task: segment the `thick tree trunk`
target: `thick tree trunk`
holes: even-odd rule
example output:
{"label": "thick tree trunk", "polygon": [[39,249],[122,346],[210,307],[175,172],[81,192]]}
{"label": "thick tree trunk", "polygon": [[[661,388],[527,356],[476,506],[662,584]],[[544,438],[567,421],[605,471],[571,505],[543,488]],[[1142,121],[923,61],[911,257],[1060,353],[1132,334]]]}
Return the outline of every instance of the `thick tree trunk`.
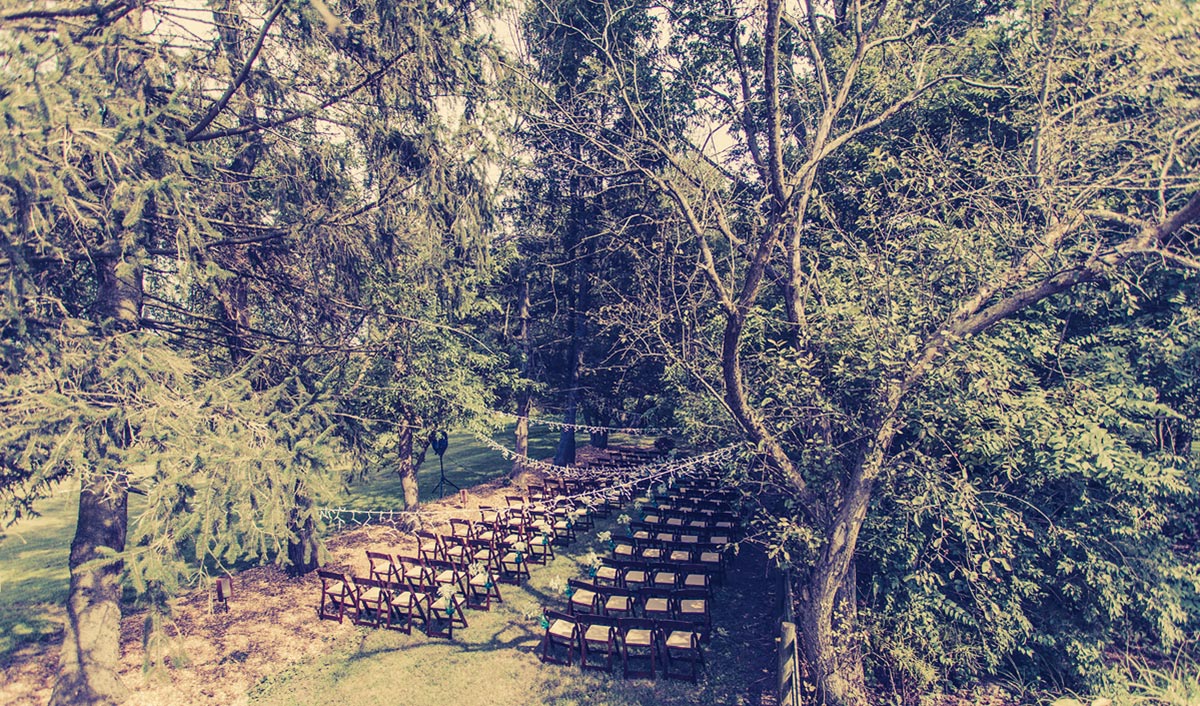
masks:
{"label": "thick tree trunk", "polygon": [[287,573],[292,577],[304,575],[318,568],[320,564],[320,542],[316,530],[316,523],[311,512],[313,501],[304,488],[302,482],[297,481],[294,490],[294,497],[289,527],[294,536],[289,540],[287,553],[288,557]]}
{"label": "thick tree trunk", "polygon": [[[50,701],[51,706],[116,704],[121,702],[126,692],[119,678],[122,561],[113,558],[124,551],[128,519],[128,489],[123,479],[109,469],[105,458],[93,458],[94,472],[82,480],[76,531],[69,556],[70,581],[67,602],[67,620],[58,676]],[[136,262],[115,257],[97,261],[96,273],[98,284],[95,312],[98,319],[118,330],[134,330],[139,326],[143,294],[141,269]],[[124,419],[118,416],[101,430],[95,453],[104,455],[106,446],[124,447],[132,440]]]}
{"label": "thick tree trunk", "polygon": [[50,699],[50,706],[87,705],[104,706],[123,703],[126,691],[118,676],[122,561],[112,559],[113,554],[123,552],[125,546],[128,494],[124,487],[110,486],[102,476],[86,480],[80,493],[78,522],[70,553],[70,582],[67,604],[66,627],[58,677]]}
{"label": "thick tree trunk", "polygon": [[862,655],[856,631],[856,577],[854,559],[858,538],[869,507],[874,482],[881,470],[895,433],[894,422],[889,418],[874,425],[874,432],[857,457],[835,516],[826,531],[825,545],[803,590],[799,619],[801,625],[800,644],[811,669],[819,697],[826,703],[842,706],[860,706],[867,703]]}
{"label": "thick tree trunk", "polygon": [[412,426],[406,422],[397,432],[397,467],[401,482],[406,508],[415,508],[419,503],[419,497],[416,468],[413,462],[412,454],[413,450],[413,437]]}

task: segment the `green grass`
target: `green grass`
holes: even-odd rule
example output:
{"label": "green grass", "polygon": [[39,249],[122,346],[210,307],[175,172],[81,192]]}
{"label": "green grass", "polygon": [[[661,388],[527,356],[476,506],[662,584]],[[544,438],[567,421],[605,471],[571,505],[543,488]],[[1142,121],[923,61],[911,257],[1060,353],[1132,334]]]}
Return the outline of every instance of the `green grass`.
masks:
{"label": "green grass", "polygon": [[[468,488],[505,475],[511,471],[512,463],[506,460],[496,451],[479,442],[472,434],[463,432],[451,432],[446,453],[443,460],[447,480],[462,488]],[[351,493],[339,503],[345,507],[355,509],[402,509],[404,505],[400,479],[394,469],[378,469],[351,487]],[[418,492],[421,499],[436,499],[436,487],[440,478],[438,457],[430,449],[418,474]],[[552,456],[558,440],[558,432],[551,432],[542,426],[535,425],[530,429],[529,454],[532,458],[546,458]],[[512,447],[513,426],[499,428],[492,436],[493,440],[508,448]],[[447,494],[454,494],[453,488],[447,487]]]}
{"label": "green grass", "polygon": [[39,505],[40,516],[26,518],[7,530],[0,542],[0,664],[12,652],[25,645],[55,638],[61,633],[60,608],[65,601],[68,582],[68,552],[74,530],[78,491],[65,487]]}
{"label": "green grass", "polygon": [[[65,484],[51,497],[43,500],[37,506],[40,516],[23,519],[0,536],[0,664],[23,646],[58,638],[62,629],[61,616],[68,586],[68,553],[75,527],[78,497],[78,490]],[[507,474],[511,469],[511,463],[467,433],[452,433],[444,460],[447,478],[463,489]],[[403,495],[398,477],[394,471],[380,470],[351,487],[348,495],[336,503],[353,508],[403,508]],[[531,429],[530,456],[544,458],[552,455],[559,435],[535,424]],[[418,476],[419,492],[424,499],[432,497],[439,478],[437,457],[431,451]],[[512,426],[498,429],[492,438],[511,449]],[[131,501],[135,512],[138,498],[134,497]]]}

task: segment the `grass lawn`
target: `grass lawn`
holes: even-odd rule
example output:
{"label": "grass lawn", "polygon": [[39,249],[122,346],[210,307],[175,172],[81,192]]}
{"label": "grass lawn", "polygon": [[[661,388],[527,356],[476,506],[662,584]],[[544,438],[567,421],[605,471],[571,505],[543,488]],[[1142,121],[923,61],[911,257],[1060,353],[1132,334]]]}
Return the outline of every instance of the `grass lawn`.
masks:
{"label": "grass lawn", "polygon": [[[60,637],[68,582],[68,552],[75,528],[78,497],[77,488],[64,484],[55,495],[40,502],[37,507],[40,516],[23,519],[0,535],[0,666],[16,650]],[[447,478],[463,489],[504,475],[511,469],[511,463],[467,433],[452,433],[444,460]],[[403,508],[403,495],[398,477],[393,471],[381,470],[352,486],[347,496],[336,501],[340,505],[353,508]],[[559,435],[540,425],[531,425],[530,454],[537,459],[551,456]],[[438,481],[438,459],[431,451],[419,474],[419,491],[423,498],[431,498]],[[493,439],[511,448],[512,425],[497,430]],[[131,497],[131,513],[137,513],[138,496]]]}
{"label": "grass lawn", "polygon": [[[590,704],[637,705],[762,704],[774,681],[772,661],[774,657],[774,581],[763,580],[765,560],[760,552],[746,551],[735,560],[726,585],[717,588],[714,604],[714,635],[706,650],[707,668],[697,684],[676,680],[623,680],[618,659],[613,675],[581,671],[578,666],[542,665],[536,656],[543,631],[538,622],[543,606],[567,607],[561,587],[567,578],[581,578],[585,573],[579,558],[591,549],[602,555],[607,551],[589,531],[569,547],[558,549],[558,557],[546,566],[532,566],[532,579],[520,586],[501,585],[504,601],[488,612],[468,611],[469,628],[456,630],[453,641],[425,637],[418,628],[410,637],[399,632],[327,622],[321,630],[338,635],[331,651],[261,680],[249,693],[252,705],[366,706],[401,704],[413,706],[498,706]],[[616,530],[615,521],[600,522],[595,531]]]}

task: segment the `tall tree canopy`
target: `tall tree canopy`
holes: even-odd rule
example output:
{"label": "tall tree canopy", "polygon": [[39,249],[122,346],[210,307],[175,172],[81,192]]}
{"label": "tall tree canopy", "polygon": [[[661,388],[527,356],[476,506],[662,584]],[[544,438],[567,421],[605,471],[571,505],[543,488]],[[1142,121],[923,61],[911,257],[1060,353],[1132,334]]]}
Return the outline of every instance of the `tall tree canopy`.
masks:
{"label": "tall tree canopy", "polygon": [[[413,414],[386,407],[375,420],[361,413],[381,389],[420,410],[417,380],[440,369],[492,365],[453,346],[421,346],[416,329],[451,325],[474,305],[472,291],[488,270],[487,105],[480,92],[488,43],[474,28],[478,7],[469,3],[218,2],[201,9],[161,2],[79,5],[6,3],[0,13],[4,166],[0,178],[0,275],[4,283],[2,483],[4,517],[17,518],[62,480],[77,479],[81,489],[62,665],[53,703],[109,703],[121,700],[115,668],[123,575],[160,609],[176,585],[219,563],[259,558],[306,570],[318,561],[315,502],[349,471],[347,447],[367,448],[380,431],[420,424]],[[143,508],[130,524],[129,492],[145,495]],[[393,368],[379,374],[375,360],[389,360]]]}
{"label": "tall tree canopy", "polygon": [[[623,121],[571,109],[577,87],[555,69],[577,57],[554,46],[540,57],[541,102],[531,117],[600,158],[573,161],[592,174],[636,180],[672,209],[650,247],[611,228],[641,274],[608,313],[646,355],[665,358],[698,435],[739,434],[765,458],[771,483],[789,497],[784,514],[774,514],[775,551],[802,572],[801,639],[823,699],[851,704],[866,699],[857,608],[870,596],[871,633],[912,678],[951,678],[954,666],[931,664],[920,621],[944,622],[926,644],[970,645],[977,658],[957,669],[992,668],[1019,652],[1035,662],[1053,654],[1080,669],[1119,626],[1137,625],[1161,645],[1179,639],[1196,586],[1178,578],[1189,559],[1171,553],[1169,518],[1189,492],[1190,410],[1178,406],[1196,346],[1184,323],[1194,318],[1197,194],[1197,18],[1192,4],[1084,3],[736,3],[707,1],[595,7],[598,17],[580,18],[570,4],[544,0],[530,10],[587,57],[578,64],[603,79],[584,91],[614,104]],[[1058,594],[1084,627],[1031,649],[1027,640],[1052,622]],[[1167,325],[1173,344],[1139,354],[1136,343]],[[1134,586],[1160,598],[1153,605],[1119,602],[1117,594]],[[1108,570],[1059,582],[1055,574],[1102,561]],[[650,26],[634,40],[618,26]],[[1138,504],[1153,508],[1153,518],[1128,514]],[[1108,491],[1088,493],[1100,472]],[[888,640],[882,626],[913,639]],[[1037,497],[1057,497],[1051,514]],[[1002,589],[981,590],[1003,574]],[[566,161],[574,152],[550,145]]]}

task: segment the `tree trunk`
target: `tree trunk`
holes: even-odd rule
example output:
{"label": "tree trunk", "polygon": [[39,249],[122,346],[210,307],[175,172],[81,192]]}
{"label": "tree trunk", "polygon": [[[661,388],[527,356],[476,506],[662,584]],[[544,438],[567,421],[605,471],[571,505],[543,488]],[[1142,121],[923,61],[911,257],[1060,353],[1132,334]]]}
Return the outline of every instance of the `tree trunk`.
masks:
{"label": "tree trunk", "polygon": [[406,422],[397,432],[398,475],[400,476],[406,508],[415,508],[419,503],[417,475],[412,456],[413,444],[413,437],[412,426]]}
{"label": "tree trunk", "polygon": [[309,573],[320,566],[320,541],[317,535],[316,522],[312,514],[313,500],[306,491],[302,482],[297,480],[293,492],[293,502],[289,522],[289,528],[293,536],[289,539],[287,552],[288,562],[286,570],[289,576],[297,577]]}
{"label": "tree trunk", "polygon": [[[82,480],[76,531],[69,556],[70,581],[67,602],[67,618],[58,677],[50,699],[50,706],[115,704],[122,702],[126,691],[119,678],[122,561],[117,558],[124,551],[128,519],[128,490],[123,478],[115,477],[102,458],[93,458],[94,471]],[[97,318],[118,330],[134,330],[139,326],[142,303],[142,273],[139,265],[122,257],[112,257],[97,261],[98,286],[95,311]],[[132,440],[124,419],[118,416],[96,432],[102,437],[96,445],[102,455],[106,446],[124,447]]]}
{"label": "tree trunk", "polygon": [[518,405],[517,409],[518,419],[514,433],[516,458],[514,458],[511,476],[516,477],[524,468],[522,459],[528,457],[529,427],[528,415],[531,407],[531,395],[526,391],[522,390],[518,396]]}
{"label": "tree trunk", "polygon": [[862,654],[856,623],[856,575],[854,560],[858,538],[868,510],[875,479],[881,470],[895,433],[894,423],[889,414],[885,420],[872,425],[874,431],[858,455],[836,514],[825,533],[825,544],[803,591],[799,618],[801,626],[800,643],[811,669],[819,697],[823,702],[840,706],[861,706],[867,704]]}
{"label": "tree trunk", "polygon": [[100,706],[122,703],[127,692],[118,675],[119,653],[121,578],[124,562],[111,558],[125,549],[128,491],[123,487],[106,487],[105,479],[97,477],[85,481],[80,493],[78,522],[70,553],[70,577],[66,625],[58,676],[50,700],[50,706],[63,706],[84,704]]}
{"label": "tree trunk", "polygon": [[[532,395],[524,382],[517,395],[517,411],[518,419],[514,435],[516,459],[514,458],[511,476],[515,478],[523,468],[522,458],[528,457],[529,423],[528,416],[530,412]],[[521,292],[518,307],[518,317],[519,321],[518,338],[520,344],[521,358],[520,369],[522,377],[528,379],[530,374],[531,348],[529,324],[530,320],[530,294],[527,274],[522,273]]]}

